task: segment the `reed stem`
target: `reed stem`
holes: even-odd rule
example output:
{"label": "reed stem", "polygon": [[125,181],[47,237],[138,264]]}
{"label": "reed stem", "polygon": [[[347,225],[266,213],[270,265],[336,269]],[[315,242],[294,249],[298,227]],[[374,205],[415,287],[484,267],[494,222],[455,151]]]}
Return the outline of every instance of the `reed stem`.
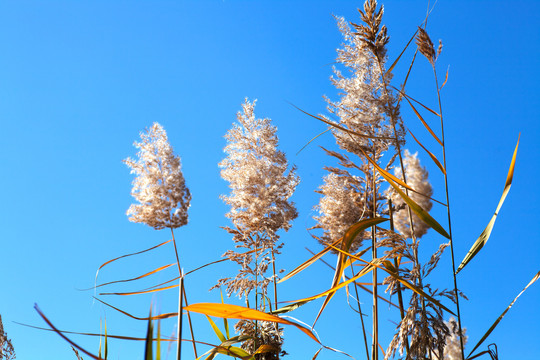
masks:
{"label": "reed stem", "polygon": [[459,332],[462,360],[465,360],[461,318],[459,300],[455,262],[454,252],[452,231],[450,206],[448,182],[448,175],[446,159],[446,154],[444,126],[443,118],[442,105],[436,70],[434,63],[432,65],[437,93],[439,109],[439,115],[441,122],[441,136],[443,156],[443,165],[445,170],[444,174],[446,195],[447,211],[450,241],[451,255],[454,285],[454,291],[455,295],[457,312]]}

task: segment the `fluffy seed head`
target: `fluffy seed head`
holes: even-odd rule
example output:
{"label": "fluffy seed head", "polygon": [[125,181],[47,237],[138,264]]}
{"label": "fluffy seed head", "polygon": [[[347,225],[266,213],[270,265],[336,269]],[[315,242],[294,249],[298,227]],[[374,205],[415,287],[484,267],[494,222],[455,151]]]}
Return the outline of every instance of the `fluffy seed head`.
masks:
{"label": "fluffy seed head", "polygon": [[148,129],[140,134],[142,142],[135,142],[134,146],[139,149],[136,159],[128,158],[124,161],[136,176],[134,180],[131,195],[139,202],[130,206],[127,212],[130,221],[138,223],[144,223],[158,230],[164,228],[176,228],[187,224],[188,220],[187,211],[190,205],[191,196],[189,190],[186,186],[182,172],[180,158],[174,154],[166,133],[162,126],[156,122]]}

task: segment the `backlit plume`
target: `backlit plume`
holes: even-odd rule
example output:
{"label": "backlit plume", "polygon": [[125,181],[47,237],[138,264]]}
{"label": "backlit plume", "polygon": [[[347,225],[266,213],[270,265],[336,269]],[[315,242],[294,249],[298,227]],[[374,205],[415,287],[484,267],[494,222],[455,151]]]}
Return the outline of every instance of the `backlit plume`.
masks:
{"label": "backlit plume", "polygon": [[156,122],[148,129],[140,134],[142,142],[135,142],[134,146],[139,149],[136,160],[128,158],[123,161],[131,168],[131,173],[136,174],[131,194],[139,203],[130,206],[127,212],[130,221],[137,223],[144,223],[157,230],[165,228],[176,228],[187,224],[188,220],[187,211],[190,205],[191,196],[189,190],[186,186],[182,172],[180,158],[174,154],[166,133],[162,126]]}
{"label": "backlit plume", "polygon": [[[417,153],[411,155],[408,150],[405,150],[403,159],[406,176],[406,181],[409,186],[417,192],[413,192],[409,191],[409,197],[426,211],[430,211],[432,207],[432,202],[430,198],[433,194],[433,190],[428,178],[428,173],[425,168],[421,166],[420,161],[417,157]],[[410,228],[410,224],[408,210],[402,198],[392,189],[389,192],[394,206],[399,210],[394,213],[394,225],[396,230],[403,235],[409,238],[412,236]],[[415,213],[412,214],[415,238],[419,238],[426,234],[429,226],[422,221]],[[394,172],[395,176],[401,179],[402,175],[401,168],[396,167]]]}

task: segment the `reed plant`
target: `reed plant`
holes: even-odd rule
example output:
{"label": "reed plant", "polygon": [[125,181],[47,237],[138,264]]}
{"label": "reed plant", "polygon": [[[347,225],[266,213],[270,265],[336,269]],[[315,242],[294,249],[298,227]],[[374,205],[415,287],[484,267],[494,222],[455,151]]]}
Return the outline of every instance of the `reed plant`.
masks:
{"label": "reed plant", "polygon": [[[231,224],[223,229],[232,237],[235,247],[225,253],[223,258],[186,272],[181,267],[174,230],[187,224],[187,212],[191,199],[180,165],[180,158],[174,154],[163,127],[156,123],[140,136],[137,159],[124,160],[135,175],[132,194],[137,201],[128,211],[131,221],[146,224],[157,230],[170,229],[171,239],[142,251],[117,257],[101,265],[99,269],[122,258],[147,252],[172,242],[177,263],[161,265],[154,270],[125,281],[136,281],[175,265],[178,271],[178,277],[146,289],[127,293],[99,293],[103,295],[136,295],[178,288],[178,310],[170,313],[137,317],[98,298],[100,302],[130,317],[147,322],[147,338],[108,335],[104,338],[145,341],[145,359],[153,359],[152,343],[160,350],[161,342],[176,342],[177,360],[181,358],[183,315],[187,315],[194,358],[210,359],[222,355],[248,360],[280,359],[285,356],[283,326],[296,327],[320,346],[313,359],[323,350],[339,351],[328,346],[316,335],[315,326],[337,291],[346,290],[348,303],[358,315],[362,345],[355,357],[370,360],[399,358],[408,359],[472,359],[487,355],[497,360],[496,346],[485,346],[485,341],[520,295],[540,277],[540,271],[495,321],[478,343],[465,351],[466,336],[459,302],[466,298],[459,289],[459,275],[488,241],[500,209],[511,187],[519,142],[515,147],[502,196],[493,217],[463,260],[459,262],[454,251],[442,91],[448,79],[448,71],[442,82],[436,62],[442,51],[442,41],[435,47],[427,30],[428,16],[412,33],[409,41],[396,59],[388,59],[389,34],[384,22],[384,9],[374,0],[366,0],[359,12],[359,21],[350,22],[340,17],[335,18],[344,40],[337,54],[332,83],[339,92],[337,100],[326,97],[328,114],[314,115],[300,109],[305,114],[324,123],[335,140],[337,150],[323,149],[336,165],[328,165],[321,186],[316,190],[320,195],[311,235],[323,249],[280,278],[276,260],[283,247],[282,233],[290,228],[298,213],[291,198],[299,182],[295,167],[288,164],[285,154],[278,150],[277,130],[268,119],[257,118],[254,112],[255,102],[245,101],[234,125],[226,135],[225,158],[220,164],[222,178],[228,182],[231,192],[222,198],[231,209],[226,215]],[[225,260],[236,264],[239,272],[217,279],[217,287],[244,300],[244,305],[229,304],[222,296],[219,303],[187,303],[185,276]],[[278,291],[280,285],[326,257],[336,257],[327,290],[294,301]],[[430,107],[406,90],[412,67],[427,66],[433,71],[432,87],[437,100],[437,108]],[[398,310],[395,331],[388,344],[382,344],[379,317],[384,308],[380,302],[386,302]],[[316,299],[324,299],[310,326],[283,316]],[[217,340],[195,340],[191,317],[192,313],[204,314]],[[453,287],[443,290],[430,276],[445,255],[451,258],[451,268],[446,270]],[[154,321],[177,317],[176,338],[164,338],[159,331],[154,337]],[[429,177],[443,179],[443,199],[437,199]],[[405,74],[393,74],[397,64],[408,56],[410,60]],[[422,134],[413,134],[408,124],[414,121],[423,125]],[[435,206],[444,209],[445,220],[437,219],[430,213]],[[439,246],[430,254],[423,242],[426,236]],[[436,173],[429,176],[421,160],[433,162]],[[410,140],[422,151],[412,154],[406,147]],[[233,319],[240,320],[235,324],[236,335],[231,334],[228,321]],[[207,351],[199,357],[196,344],[206,345]],[[51,328],[65,337],[65,332],[59,330],[40,312]],[[222,330],[211,317],[224,318]],[[371,313],[361,306],[367,302],[371,305]],[[102,354],[96,356],[85,350],[85,354],[101,360]],[[359,283],[363,277],[370,277],[369,283]],[[95,286],[109,286],[119,281]],[[432,148],[424,143],[438,144]],[[394,85],[399,76],[400,86]]]}

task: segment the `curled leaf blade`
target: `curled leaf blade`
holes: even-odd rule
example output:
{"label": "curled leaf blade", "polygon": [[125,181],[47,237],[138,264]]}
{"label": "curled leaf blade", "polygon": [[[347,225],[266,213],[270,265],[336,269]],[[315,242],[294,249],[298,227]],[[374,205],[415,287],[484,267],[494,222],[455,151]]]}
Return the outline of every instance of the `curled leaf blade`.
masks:
{"label": "curled leaf blade", "polygon": [[504,190],[494,214],[486,227],[472,246],[461,263],[456,271],[456,275],[473,259],[484,246],[488,241],[494,226],[497,217],[500,210],[511,187],[518,147],[519,145],[519,136],[513,155],[505,184]]}
{"label": "curled leaf blade", "polygon": [[527,289],[530,286],[540,278],[540,270],[527,285],[514,299],[510,304],[503,312],[495,321],[492,325],[486,332],[470,353],[467,358],[470,358],[471,356],[474,352],[487,338],[496,327],[517,300]]}
{"label": "curled leaf blade", "polygon": [[262,321],[275,322],[295,326],[315,341],[320,344],[320,342],[313,333],[313,332],[305,327],[288,320],[279,317],[271,314],[266,313],[253,309],[236,305],[213,303],[195,303],[183,308],[187,311],[194,312],[216,317],[232,319],[258,320]]}

